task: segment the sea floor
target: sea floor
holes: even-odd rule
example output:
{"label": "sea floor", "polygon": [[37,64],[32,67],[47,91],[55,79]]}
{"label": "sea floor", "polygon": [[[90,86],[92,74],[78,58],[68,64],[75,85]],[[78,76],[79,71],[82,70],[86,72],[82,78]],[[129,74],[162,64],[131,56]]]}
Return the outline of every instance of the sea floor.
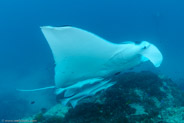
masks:
{"label": "sea floor", "polygon": [[117,83],[111,87],[106,90],[100,91],[94,96],[86,98],[80,101],[74,109],[71,105],[63,106],[59,103],[51,108],[47,110],[43,110],[34,115],[20,120],[20,123],[26,122],[27,119],[29,122],[50,123],[180,123],[184,122],[184,92],[178,88],[176,84],[170,79],[162,75],[157,75],[154,73],[148,71],[144,71],[140,73],[132,72],[121,74],[114,78],[112,81],[117,81]]}

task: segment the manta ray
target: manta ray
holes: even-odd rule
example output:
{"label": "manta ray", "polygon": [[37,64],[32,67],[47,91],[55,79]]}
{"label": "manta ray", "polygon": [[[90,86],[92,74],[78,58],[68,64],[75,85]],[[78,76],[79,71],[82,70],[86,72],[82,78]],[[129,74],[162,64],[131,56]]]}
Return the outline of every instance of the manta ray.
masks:
{"label": "manta ray", "polygon": [[64,106],[69,103],[74,107],[76,106],[79,101],[86,97],[95,95],[98,91],[104,90],[110,87],[116,83],[111,81],[112,76],[116,75],[116,74],[126,70],[134,67],[144,62],[149,61],[156,67],[159,67],[162,62],[163,58],[161,53],[156,46],[146,41],[144,41],[137,43],[131,41],[120,43],[113,43],[102,38],[92,33],[82,29],[70,26],[59,27],[43,26],[41,29],[51,49],[54,58],[55,64],[55,85],[53,86],[38,89],[28,90],[18,90],[21,91],[33,91],[42,90],[50,88],[56,88],[56,95],[62,95],[61,102]]}

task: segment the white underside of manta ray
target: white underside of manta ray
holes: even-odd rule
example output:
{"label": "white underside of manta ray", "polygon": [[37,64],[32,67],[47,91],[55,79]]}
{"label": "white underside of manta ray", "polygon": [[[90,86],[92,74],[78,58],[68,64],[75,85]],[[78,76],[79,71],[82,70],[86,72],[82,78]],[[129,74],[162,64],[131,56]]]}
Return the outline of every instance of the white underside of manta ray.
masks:
{"label": "white underside of manta ray", "polygon": [[146,41],[142,41],[141,43],[137,44],[133,42],[128,42],[119,44],[113,43],[101,38],[94,34],[84,30],[74,27],[67,26],[65,27],[57,27],[45,26],[40,28],[44,35],[47,40],[50,47],[56,64],[55,69],[55,86],[48,87],[39,89],[29,90],[20,90],[23,91],[33,91],[45,89],[50,88],[56,88],[56,94],[62,94],[63,96],[61,100],[62,104],[65,105],[70,102],[74,108],[78,101],[86,97],[91,96],[95,94],[101,90],[106,89],[111,86],[115,83],[110,81],[112,76],[118,72],[126,70],[136,66],[143,62],[150,60],[155,67],[159,67],[163,59],[162,55],[156,46]]}

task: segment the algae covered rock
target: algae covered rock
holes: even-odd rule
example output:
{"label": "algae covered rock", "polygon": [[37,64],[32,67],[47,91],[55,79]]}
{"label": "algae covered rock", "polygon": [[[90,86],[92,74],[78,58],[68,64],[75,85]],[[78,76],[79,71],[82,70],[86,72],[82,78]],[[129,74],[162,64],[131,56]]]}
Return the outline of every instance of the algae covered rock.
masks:
{"label": "algae covered rock", "polygon": [[58,104],[54,106],[50,109],[48,111],[39,113],[34,116],[33,119],[38,122],[45,123],[59,123],[63,122],[63,119],[66,113],[67,112],[68,112],[69,107],[63,106],[60,104]]}
{"label": "algae covered rock", "polygon": [[126,73],[114,78],[112,81],[117,81],[117,83],[113,86],[104,91],[100,92],[93,97],[90,97],[80,102],[75,109],[71,108],[65,116],[63,122],[79,123],[92,122],[104,122],[102,123],[117,122],[150,122],[165,121],[164,117],[161,117],[161,113],[167,109],[167,107],[181,106],[184,104],[184,100],[182,98],[182,94],[183,92],[179,90],[174,82],[167,78],[163,77],[162,78],[152,72],[148,72],[144,71],[145,72],[136,73],[134,72]]}
{"label": "algae covered rock", "polygon": [[[176,85],[173,81],[168,78],[153,73],[151,72],[145,71],[139,73],[131,72],[117,75],[112,81],[116,81],[116,84],[109,88],[105,90],[99,92],[95,95],[81,100],[75,108],[70,107],[64,107],[60,104],[58,104],[47,111],[41,114],[37,114],[33,119],[43,123],[88,123],[123,123],[146,122],[150,123],[159,122],[184,122],[183,106],[184,104],[183,93]],[[180,112],[179,114],[176,112]]]}

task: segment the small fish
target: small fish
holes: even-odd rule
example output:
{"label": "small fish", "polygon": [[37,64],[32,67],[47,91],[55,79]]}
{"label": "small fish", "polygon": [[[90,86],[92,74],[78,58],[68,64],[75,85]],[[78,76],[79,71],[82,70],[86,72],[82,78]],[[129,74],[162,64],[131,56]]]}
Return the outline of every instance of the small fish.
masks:
{"label": "small fish", "polygon": [[113,75],[118,75],[122,72],[118,72]]}
{"label": "small fish", "polygon": [[29,104],[35,104],[35,101],[33,101]]}
{"label": "small fish", "polygon": [[41,108],[41,112],[44,113],[48,112],[47,111],[47,109],[45,108]]}
{"label": "small fish", "polygon": [[128,70],[134,70],[134,67],[133,67]]}

